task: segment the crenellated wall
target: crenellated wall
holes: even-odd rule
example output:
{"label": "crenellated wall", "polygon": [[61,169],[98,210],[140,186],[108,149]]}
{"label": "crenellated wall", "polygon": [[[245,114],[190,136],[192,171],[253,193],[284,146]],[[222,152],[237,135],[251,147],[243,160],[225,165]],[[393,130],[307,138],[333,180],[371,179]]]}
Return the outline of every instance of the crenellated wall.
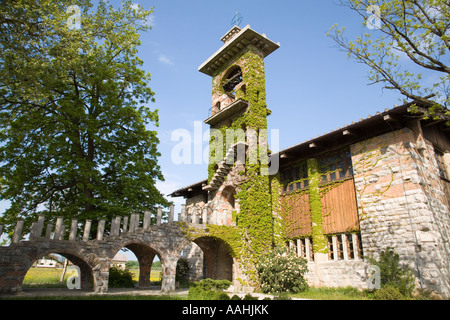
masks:
{"label": "crenellated wall", "polygon": [[[96,239],[89,239],[92,222],[88,220],[82,226],[75,220],[71,220],[71,227],[69,231],[65,231],[63,218],[58,218],[55,226],[49,224],[44,232],[45,221],[42,215],[29,231],[22,230],[24,221],[18,221],[10,246],[0,246],[0,293],[17,293],[21,291],[22,282],[28,270],[36,260],[50,253],[58,253],[65,257],[80,268],[81,276],[81,288],[88,288],[93,278],[93,290],[97,293],[104,293],[108,291],[109,269],[113,258],[120,249],[125,247],[133,251],[139,260],[140,270],[139,288],[149,286],[150,270],[154,255],[158,255],[162,263],[163,275],[161,291],[165,292],[175,290],[175,283],[176,265],[183,251],[192,245],[192,241],[198,241],[194,236],[187,238],[186,227],[203,230],[202,237],[199,241],[200,247],[207,239],[209,246],[202,248],[206,255],[214,255],[214,251],[217,246],[212,238],[208,240],[206,226],[195,223],[175,222],[173,215],[173,206],[171,206],[167,224],[161,221],[162,212],[161,207],[156,214],[156,225],[151,225],[151,213],[146,211],[142,221],[139,214],[133,214],[129,217],[116,217],[111,221],[110,230],[105,231],[105,220],[98,221]],[[224,262],[220,259],[215,259],[209,268],[211,274],[221,276],[221,270],[232,270],[232,265],[231,257]],[[79,229],[83,230],[82,235],[78,235]],[[24,234],[28,239],[22,238]],[[184,213],[179,216],[184,218]]]}

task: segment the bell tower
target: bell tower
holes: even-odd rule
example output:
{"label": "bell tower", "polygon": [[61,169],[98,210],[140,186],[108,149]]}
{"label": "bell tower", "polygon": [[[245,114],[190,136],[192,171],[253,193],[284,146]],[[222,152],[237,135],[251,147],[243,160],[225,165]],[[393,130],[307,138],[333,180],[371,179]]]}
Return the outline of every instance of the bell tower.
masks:
{"label": "bell tower", "polygon": [[[244,29],[234,25],[221,39],[225,44],[199,67],[199,71],[212,77],[212,103],[209,117],[204,121],[216,135],[211,134],[210,151],[210,158],[208,170],[208,183],[202,190],[212,191],[220,189],[231,166],[224,161],[230,153],[230,148],[245,145],[245,133],[250,129],[256,132],[262,129],[267,129],[267,116],[271,113],[266,104],[264,59],[281,45],[272,41],[264,34],[260,34],[253,30],[248,25]],[[236,135],[233,139],[228,139],[230,132]],[[220,140],[216,133],[221,132]]]}

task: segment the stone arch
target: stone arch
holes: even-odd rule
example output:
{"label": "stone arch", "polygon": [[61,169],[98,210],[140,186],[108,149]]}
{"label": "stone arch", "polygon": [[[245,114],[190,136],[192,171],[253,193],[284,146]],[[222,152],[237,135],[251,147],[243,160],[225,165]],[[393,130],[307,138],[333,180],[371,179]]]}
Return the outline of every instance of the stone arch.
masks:
{"label": "stone arch", "polygon": [[132,240],[121,244],[119,248],[117,246],[113,251],[113,255],[111,256],[111,260],[117,252],[123,248],[126,248],[133,252],[138,260],[139,266],[139,273],[138,288],[148,288],[150,285],[150,277],[152,264],[155,256],[159,257],[162,262],[161,255],[158,249],[156,249],[147,243],[137,240]]}
{"label": "stone arch", "polygon": [[223,240],[219,238],[210,236],[205,236],[197,238],[193,242],[195,243],[202,249],[204,258],[204,277],[214,279],[222,279],[232,281],[233,279],[233,262],[232,251],[229,245]]}
{"label": "stone arch", "polygon": [[[50,248],[43,250],[36,250],[38,251],[27,255],[27,259],[23,259],[24,264],[22,271],[18,276],[18,280],[22,286],[24,278],[29,269],[32,267],[33,263],[42,258],[51,254],[56,254],[60,255],[70,261],[74,265],[79,267],[80,271],[80,279],[81,289],[89,289],[93,279],[93,274],[92,267],[89,262],[85,259],[81,253],[76,250],[72,250],[69,248],[60,249],[56,248]],[[95,290],[95,283],[94,288]]]}

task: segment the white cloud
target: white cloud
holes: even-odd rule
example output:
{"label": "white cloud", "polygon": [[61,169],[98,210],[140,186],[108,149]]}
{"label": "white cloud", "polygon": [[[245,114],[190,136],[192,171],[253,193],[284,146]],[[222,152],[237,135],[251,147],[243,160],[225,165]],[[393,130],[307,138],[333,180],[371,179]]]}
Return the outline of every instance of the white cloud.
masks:
{"label": "white cloud", "polygon": [[171,65],[173,66],[175,64],[169,59],[171,58],[169,58],[163,54],[160,54],[158,58],[159,61],[164,64]]}

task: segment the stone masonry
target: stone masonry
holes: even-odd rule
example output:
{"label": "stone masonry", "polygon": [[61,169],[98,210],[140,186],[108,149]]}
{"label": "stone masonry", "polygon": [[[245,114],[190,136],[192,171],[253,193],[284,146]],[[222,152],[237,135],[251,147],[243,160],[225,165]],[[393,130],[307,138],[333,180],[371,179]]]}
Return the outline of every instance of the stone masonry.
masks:
{"label": "stone masonry", "polygon": [[[154,256],[158,255],[161,261],[163,273],[161,291],[166,292],[175,290],[175,283],[176,265],[183,251],[191,247],[194,238],[187,239],[184,230],[188,224],[191,228],[204,229],[204,226],[191,222],[187,223],[186,216],[183,222],[173,222],[173,205],[169,214],[168,223],[161,223],[161,208],[158,209],[156,225],[150,225],[151,212],[145,212],[143,221],[139,220],[139,214],[133,214],[129,217],[117,217],[112,220],[109,234],[105,235],[105,220],[99,221],[96,239],[89,239],[91,221],[87,220],[84,224],[83,235],[77,236],[79,226],[77,220],[72,220],[70,231],[65,233],[62,218],[58,218],[55,226],[49,223],[44,233],[44,217],[40,216],[38,220],[31,228],[28,240],[22,240],[23,221],[18,221],[10,246],[0,246],[0,293],[17,293],[21,291],[22,282],[28,270],[36,260],[51,253],[61,254],[80,268],[82,288],[88,288],[93,278],[93,292],[100,293],[108,292],[109,269],[113,258],[120,249],[125,247],[133,251],[139,260],[140,270],[139,288],[146,288],[149,284],[150,270]],[[224,270],[232,270],[232,265],[222,266],[222,259],[214,259],[214,263],[210,267],[210,274],[220,277]],[[213,250],[224,247],[214,243],[215,239],[208,239],[204,231],[202,239],[197,239],[200,246],[208,242],[208,247],[202,248],[208,256],[214,256],[214,252],[207,252],[209,247]],[[233,262],[227,260],[227,265]]]}
{"label": "stone masonry", "polygon": [[450,219],[449,209],[446,202],[443,184],[440,180],[432,144],[426,140],[417,127],[405,128],[360,142],[351,146],[354,177],[364,255],[378,258],[379,252],[391,246],[400,256],[401,262],[413,271],[417,279],[417,287],[435,291],[444,296],[450,296],[450,244],[443,239],[449,239]]}

